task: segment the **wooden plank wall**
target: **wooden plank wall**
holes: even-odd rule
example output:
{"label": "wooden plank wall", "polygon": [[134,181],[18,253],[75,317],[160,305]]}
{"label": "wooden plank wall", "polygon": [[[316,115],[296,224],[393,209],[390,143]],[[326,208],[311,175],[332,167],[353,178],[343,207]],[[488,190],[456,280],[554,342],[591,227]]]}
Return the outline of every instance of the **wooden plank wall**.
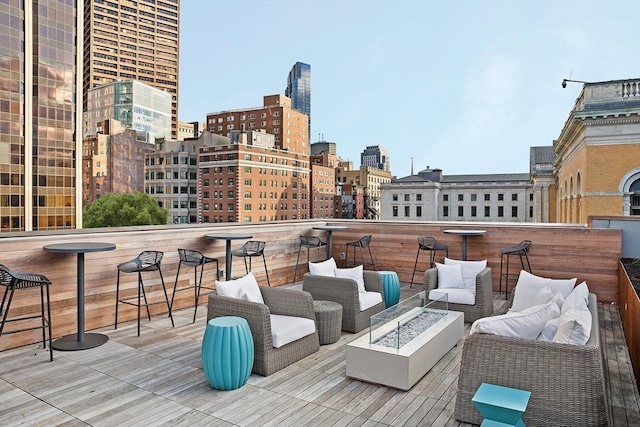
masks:
{"label": "wooden plank wall", "polygon": [[[214,232],[237,232],[253,234],[255,240],[265,240],[267,244],[265,253],[272,287],[291,283],[298,253],[299,235],[308,234],[324,236],[324,232],[311,229],[316,225],[325,225],[326,221],[302,221],[254,224],[217,224],[173,225],[161,227],[135,227],[112,229],[78,230],[67,232],[0,234],[0,262],[15,271],[30,271],[45,274],[51,281],[53,336],[57,337],[76,332],[76,255],[48,253],[41,248],[46,244],[83,241],[115,242],[117,250],[85,254],[85,318],[87,330],[114,325],[117,264],[135,258],[142,250],[160,250],[166,253],[161,266],[169,293],[173,289],[178,263],[178,248],[196,249],[220,260],[220,269],[224,269],[225,242],[205,239],[204,234]],[[333,256],[338,262],[346,243],[367,234],[373,234],[371,247],[377,269],[397,271],[402,282],[410,281],[417,250],[417,235],[430,235],[449,245],[451,258],[461,258],[461,237],[442,233],[447,228],[484,228],[488,233],[481,237],[468,237],[469,259],[486,259],[493,271],[494,290],[498,287],[501,248],[529,239],[533,241],[530,257],[534,274],[550,277],[577,277],[579,281],[586,280],[591,291],[595,292],[600,300],[617,301],[618,283],[617,278],[621,244],[620,230],[596,229],[574,226],[519,225],[442,223],[411,223],[347,220],[332,220],[331,224],[348,226],[347,230],[333,232]],[[39,313],[39,293],[29,290],[15,295],[10,316]],[[38,332],[8,335],[0,338],[0,350],[39,341]],[[128,274],[121,277],[121,288],[130,295],[136,294],[137,275]],[[186,291],[176,294],[175,308],[193,306],[193,293]],[[253,259],[253,271],[261,285],[267,285],[262,259]],[[119,321],[135,319],[136,308],[120,304]],[[159,275],[149,272],[144,281],[153,286],[155,297],[161,291]],[[179,286],[193,283],[193,269],[182,269],[178,282]],[[234,259],[232,276],[244,275],[244,266],[241,259]],[[209,264],[205,270],[205,283],[213,284],[216,272]],[[298,281],[306,270],[306,251],[302,251]],[[166,312],[166,306],[152,306],[152,314]],[[424,269],[429,258],[421,253],[419,268]],[[244,241],[234,241],[231,248],[240,247]],[[421,273],[416,280],[421,282]]]}

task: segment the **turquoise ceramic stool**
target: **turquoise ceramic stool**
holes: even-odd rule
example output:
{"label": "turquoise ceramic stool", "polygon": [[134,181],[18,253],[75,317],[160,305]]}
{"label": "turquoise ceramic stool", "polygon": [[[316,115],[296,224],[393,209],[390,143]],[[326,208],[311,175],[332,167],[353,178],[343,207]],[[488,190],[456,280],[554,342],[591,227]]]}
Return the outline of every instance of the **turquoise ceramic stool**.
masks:
{"label": "turquoise ceramic stool", "polygon": [[400,298],[400,283],[396,272],[392,271],[379,271],[382,278],[382,283],[384,292],[384,296],[385,308],[388,308],[398,303]]}
{"label": "turquoise ceramic stool", "polygon": [[215,318],[208,321],[205,331],[202,346],[202,362],[205,375],[211,387],[220,390],[231,390],[239,388],[246,384],[252,370],[254,359],[254,344],[250,328],[247,322],[244,318],[227,316]]}
{"label": "turquoise ceramic stool", "polygon": [[527,391],[485,383],[482,383],[471,400],[484,418],[481,427],[497,427],[512,426],[523,427],[525,426],[521,418],[526,409],[531,393]]}

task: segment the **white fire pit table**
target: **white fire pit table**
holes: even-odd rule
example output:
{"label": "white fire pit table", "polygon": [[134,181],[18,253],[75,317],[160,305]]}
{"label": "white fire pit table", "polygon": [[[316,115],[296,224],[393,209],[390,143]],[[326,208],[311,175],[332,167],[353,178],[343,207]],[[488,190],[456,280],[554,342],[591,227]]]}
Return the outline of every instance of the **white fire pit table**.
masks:
{"label": "white fire pit table", "polygon": [[447,310],[447,303],[443,300],[436,300],[423,307],[425,296],[423,292],[416,296],[404,301],[372,317],[369,333],[349,343],[346,350],[346,375],[351,378],[404,390],[408,390],[418,381],[450,350],[462,339],[464,327],[464,313]]}

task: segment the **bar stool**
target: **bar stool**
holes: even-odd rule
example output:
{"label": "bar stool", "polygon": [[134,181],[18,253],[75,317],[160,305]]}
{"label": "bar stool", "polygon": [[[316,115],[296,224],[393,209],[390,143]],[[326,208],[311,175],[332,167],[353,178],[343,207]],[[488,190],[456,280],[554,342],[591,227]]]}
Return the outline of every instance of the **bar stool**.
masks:
{"label": "bar stool", "polygon": [[346,243],[345,247],[346,247],[345,251],[346,265],[349,266],[348,260],[349,256],[349,247],[353,248],[353,266],[357,265],[356,264],[356,248],[360,249],[362,265],[364,266],[365,264],[362,247],[366,247],[368,250],[370,255],[371,263],[373,269],[375,272],[375,266],[370,248],[370,242],[373,235],[366,235],[356,241],[352,242]]}
{"label": "bar stool", "polygon": [[[532,242],[529,240],[523,240],[518,244],[510,247],[504,248],[500,250],[501,258],[499,292],[502,292],[502,278],[505,277],[505,299],[508,299],[508,284],[510,277],[517,277],[520,273],[509,273],[509,259],[511,255],[515,255],[519,256],[521,264],[523,270],[528,268],[528,272],[531,273],[531,268],[528,256]],[[506,254],[506,272],[503,274],[503,261]],[[527,264],[527,268],[525,268],[524,260],[526,259]]]}
{"label": "bar stool", "polygon": [[[268,271],[266,263],[266,259],[264,253],[266,242],[262,241],[248,241],[241,247],[237,249],[231,251],[231,256],[243,257],[245,265],[245,269],[247,274],[251,271],[251,261],[252,257],[262,256],[266,275],[268,283],[268,286],[270,286]],[[249,263],[247,265],[247,258],[249,259]],[[225,280],[229,280],[232,278],[225,278]]]}
{"label": "bar stool", "polygon": [[428,236],[422,236],[417,238],[418,244],[418,250],[414,266],[410,287],[412,287],[415,273],[417,270],[418,259],[420,254],[422,250],[429,251],[429,268],[433,268],[435,265],[435,259],[436,251],[445,251],[445,256],[448,257],[448,247],[446,244],[438,242],[435,238]]}
{"label": "bar stool", "polygon": [[[117,329],[118,321],[118,304],[121,303],[136,306],[138,314],[137,317],[137,335],[140,336],[140,310],[143,305],[146,308],[148,319],[151,320],[149,308],[150,305],[166,303],[171,321],[172,327],[175,326],[172,315],[165,284],[161,270],[161,261],[163,257],[163,252],[157,251],[143,251],[134,259],[117,265],[118,273],[117,277],[116,298],[115,329]],[[164,301],[153,301],[149,302],[144,287],[142,277],[142,272],[158,271],[160,277],[165,299]],[[120,282],[120,272],[125,273],[137,273],[138,279],[137,296],[120,298],[119,294]],[[141,294],[144,300],[143,304],[141,300]],[[138,301],[131,301],[136,299]]]}
{"label": "bar stool", "polygon": [[[204,288],[212,291],[216,288],[206,286],[202,286],[203,273],[205,264],[210,263],[215,263],[216,269],[216,279],[219,279],[219,265],[217,259],[208,257],[196,250],[178,249],[179,257],[180,260],[177,271],[170,306],[170,313],[172,310],[176,292],[194,289],[194,310],[193,323],[195,323],[197,311],[201,289]],[[194,267],[194,284],[179,288],[178,287],[178,278],[182,264],[188,267]],[[200,275],[198,280],[198,267],[200,267]]]}
{"label": "bar stool", "polygon": [[[0,285],[5,286],[2,302],[0,305],[0,314],[2,314],[2,319],[0,323],[0,337],[4,334],[10,334],[38,329],[42,329],[42,337],[43,349],[46,349],[46,343],[45,330],[48,330],[49,338],[49,345],[50,361],[53,361],[52,337],[51,324],[50,297],[49,286],[51,283],[44,275],[32,273],[21,273],[12,271],[5,266],[0,264]],[[11,319],[7,319],[11,303],[16,289],[36,288],[40,288],[40,315],[19,316]],[[42,325],[38,326],[25,327],[20,329],[4,331],[5,325],[10,322],[15,322],[27,320],[41,318]],[[44,305],[45,299],[45,289],[46,293],[47,314],[45,315]]]}
{"label": "bar stool", "polygon": [[307,262],[311,261],[310,260],[310,249],[317,248],[317,258],[316,262],[320,260],[320,248],[326,246],[326,242],[323,241],[319,238],[314,236],[300,236],[300,244],[297,257],[296,264],[294,271],[293,284],[295,283],[300,254],[302,247],[307,248]]}

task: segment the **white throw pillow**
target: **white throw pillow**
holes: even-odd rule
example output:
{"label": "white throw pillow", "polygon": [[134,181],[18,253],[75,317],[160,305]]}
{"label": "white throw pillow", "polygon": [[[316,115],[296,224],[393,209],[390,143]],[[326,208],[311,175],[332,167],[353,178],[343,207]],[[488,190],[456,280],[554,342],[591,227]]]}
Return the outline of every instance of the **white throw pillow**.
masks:
{"label": "white throw pillow", "polygon": [[476,276],[483,270],[487,267],[487,260],[477,261],[466,261],[456,260],[450,259],[445,257],[444,261],[445,265],[460,265],[463,279],[464,287],[468,289],[476,289]]}
{"label": "white throw pillow", "polygon": [[238,279],[225,281],[215,281],[217,294],[219,295],[237,299],[245,299],[249,301],[264,304],[264,301],[258,284],[253,274],[250,271],[247,275]]}
{"label": "white throw pillow", "polygon": [[554,303],[550,301],[548,303],[532,307],[519,312],[507,313],[507,314],[483,318],[476,320],[471,327],[470,334],[477,333],[484,333],[505,336],[517,337],[534,340],[537,338],[547,322],[548,317]]}
{"label": "white throw pillow", "polygon": [[565,298],[569,295],[573,288],[577,279],[576,278],[568,279],[553,279],[536,276],[530,273],[525,270],[521,270],[518,281],[514,290],[514,300],[510,311],[521,311],[532,306],[532,301],[541,289],[548,286],[553,294],[560,292]]}
{"label": "white throw pillow", "polygon": [[326,276],[335,277],[335,270],[337,267],[335,260],[332,257],[327,260],[322,262],[315,263],[309,262],[309,272],[311,275],[322,276]]}
{"label": "white throw pillow", "polygon": [[342,278],[346,278],[353,279],[357,282],[359,292],[361,293],[366,291],[365,288],[363,276],[363,265],[361,265],[351,268],[335,268],[335,277]]}
{"label": "white throw pillow", "polygon": [[587,307],[588,301],[589,291],[586,282],[582,282],[582,283],[575,287],[567,297],[564,301],[562,308],[562,314],[569,310],[573,308],[581,309]]}
{"label": "white throw pillow", "polygon": [[564,298],[560,292],[555,294],[551,300],[552,304],[552,308],[549,313],[549,316],[546,323],[537,340],[542,341],[551,342],[554,338],[558,328],[560,321],[561,309]]}
{"label": "white throw pillow", "polygon": [[592,318],[591,313],[586,306],[581,309],[574,308],[569,309],[560,316],[560,320],[557,332],[552,342],[579,345],[585,345],[589,338],[591,332]]}
{"label": "white throw pillow", "polygon": [[437,263],[436,262],[436,266],[438,274],[438,288],[445,289],[457,288],[462,289],[464,288],[464,285],[461,267],[460,265],[448,265]]}

